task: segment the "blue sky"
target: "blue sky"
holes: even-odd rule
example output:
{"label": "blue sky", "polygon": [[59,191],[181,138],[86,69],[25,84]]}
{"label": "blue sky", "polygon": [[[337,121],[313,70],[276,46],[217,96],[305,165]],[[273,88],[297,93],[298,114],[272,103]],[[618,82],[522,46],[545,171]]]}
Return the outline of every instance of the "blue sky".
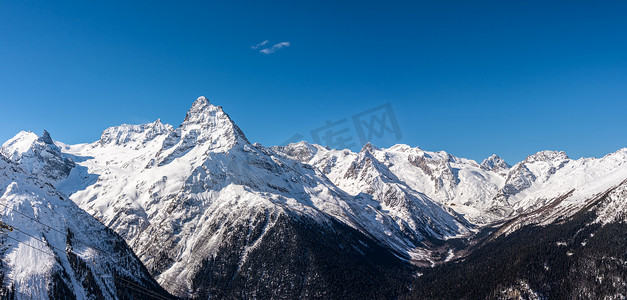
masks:
{"label": "blue sky", "polygon": [[[349,125],[354,115],[389,102],[402,136],[386,134],[372,142],[381,147],[402,143],[479,160],[495,152],[512,164],[542,149],[564,150],[572,157],[601,156],[627,146],[627,2],[527,1],[518,4],[511,1],[409,1],[405,2],[331,1],[222,1],[218,2],[114,1],[3,1],[0,5],[0,141],[7,140],[21,130],[41,131],[47,129],[53,138],[67,143],[94,142],[108,125],[148,123],[158,118],[177,127],[193,101],[202,94],[216,104],[221,104],[252,141],[268,145],[279,145],[297,133],[312,141],[311,132],[329,122],[346,119]],[[282,42],[289,42],[268,55],[260,52]],[[266,40],[268,44],[256,49],[250,48]]]}

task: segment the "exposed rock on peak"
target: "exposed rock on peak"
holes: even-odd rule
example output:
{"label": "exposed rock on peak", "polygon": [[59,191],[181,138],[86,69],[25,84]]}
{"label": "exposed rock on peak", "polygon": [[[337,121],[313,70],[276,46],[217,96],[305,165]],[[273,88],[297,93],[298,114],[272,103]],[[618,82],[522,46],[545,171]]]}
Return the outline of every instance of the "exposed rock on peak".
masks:
{"label": "exposed rock on peak", "polygon": [[183,123],[189,123],[187,124],[196,123],[203,123],[210,113],[212,111],[222,110],[221,107],[216,106],[212,105],[206,97],[202,96],[194,101],[191,107],[187,112],[186,117]]}
{"label": "exposed rock on peak", "polygon": [[291,159],[293,159],[305,163],[309,162],[316,154],[319,150],[316,146],[304,141],[296,143],[292,143],[288,145],[284,146],[277,146],[271,147],[272,150]]}
{"label": "exposed rock on peak", "polygon": [[54,143],[49,133],[48,133],[45,129],[42,134],[41,139],[43,142],[50,145],[54,144]]}
{"label": "exposed rock on peak", "polygon": [[368,143],[362,150],[362,151],[358,153],[357,158],[351,164],[349,168],[346,172],[344,176],[345,179],[349,178],[362,180],[366,182],[371,182],[374,176],[383,176],[388,181],[398,181],[398,178],[393,174],[383,165],[373,155],[366,147],[366,146],[371,145]]}
{"label": "exposed rock on peak", "polygon": [[158,158],[150,163],[148,168],[155,164],[161,166],[167,164],[180,157],[188,154],[188,152],[195,148],[200,152],[191,154],[203,158],[211,152],[226,152],[238,145],[242,147],[246,146],[250,147],[252,146],[241,130],[228,115],[224,112],[220,106],[212,105],[206,97],[199,97],[188,111],[185,119],[181,125],[174,130],[169,132],[167,136],[163,141],[162,146],[158,153]]}
{"label": "exposed rock on peak", "polygon": [[569,158],[564,151],[556,151],[544,150],[546,151],[541,151],[527,157],[524,161],[524,163],[530,163],[540,161],[550,162],[551,161],[559,161],[568,160]]}
{"label": "exposed rock on peak", "polygon": [[373,153],[371,152],[376,151],[380,149],[378,148],[370,143],[371,142],[367,142],[362,148],[360,151],[361,152],[368,152]]}
{"label": "exposed rock on peak", "polygon": [[182,134],[194,131],[198,136],[195,142],[202,143],[208,141],[214,143],[218,143],[222,146],[227,146],[232,147],[239,141],[244,141],[247,145],[249,142],[241,130],[229,116],[228,114],[224,112],[221,106],[216,106],[210,103],[208,99],[204,97],[199,97],[188,111],[185,120],[179,127]]}
{"label": "exposed rock on peak", "polygon": [[502,199],[501,202],[506,201],[508,197],[517,193],[524,189],[530,187],[536,179],[536,176],[523,164],[519,163],[514,166],[511,170],[506,179],[506,183],[497,196],[497,199]]}
{"label": "exposed rock on peak", "polygon": [[502,158],[495,154],[494,154],[484,160],[480,165],[482,169],[499,173],[506,171],[511,168]]}
{"label": "exposed rock on peak", "polygon": [[214,129],[218,129],[222,128],[227,129],[231,129],[233,134],[245,139],[243,132],[242,132],[228,115],[223,111],[222,107],[211,104],[208,99],[203,96],[201,96],[193,103],[191,108],[187,111],[185,119],[181,125],[181,127],[191,128]]}

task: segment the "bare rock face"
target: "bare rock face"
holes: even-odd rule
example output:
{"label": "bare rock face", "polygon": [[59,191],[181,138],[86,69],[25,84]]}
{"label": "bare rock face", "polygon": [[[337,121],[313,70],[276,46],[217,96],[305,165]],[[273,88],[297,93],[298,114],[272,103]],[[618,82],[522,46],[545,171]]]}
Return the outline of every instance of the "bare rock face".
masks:
{"label": "bare rock face", "polygon": [[167,164],[184,155],[193,148],[200,144],[206,151],[217,152],[225,152],[238,145],[250,144],[243,132],[219,106],[212,105],[206,97],[199,97],[188,111],[182,124],[174,130],[168,132],[167,138],[163,141],[162,146],[154,161],[157,165],[162,166]]}
{"label": "bare rock face", "polygon": [[49,133],[45,130],[44,130],[42,135],[41,137],[41,141],[49,145],[54,145],[54,143]]}

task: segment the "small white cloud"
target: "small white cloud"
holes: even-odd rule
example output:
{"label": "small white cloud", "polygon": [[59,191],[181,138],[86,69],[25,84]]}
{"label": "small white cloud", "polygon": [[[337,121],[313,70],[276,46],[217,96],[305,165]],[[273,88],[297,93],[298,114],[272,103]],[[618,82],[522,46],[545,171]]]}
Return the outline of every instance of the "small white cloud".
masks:
{"label": "small white cloud", "polygon": [[269,40],[266,40],[262,41],[262,42],[255,45],[256,46],[251,46],[252,49],[258,49],[260,47],[264,46],[269,43]]}
{"label": "small white cloud", "polygon": [[291,46],[290,45],[290,42],[283,42],[275,44],[273,46],[269,48],[261,49],[259,52],[263,54],[269,54],[273,53],[282,48]]}

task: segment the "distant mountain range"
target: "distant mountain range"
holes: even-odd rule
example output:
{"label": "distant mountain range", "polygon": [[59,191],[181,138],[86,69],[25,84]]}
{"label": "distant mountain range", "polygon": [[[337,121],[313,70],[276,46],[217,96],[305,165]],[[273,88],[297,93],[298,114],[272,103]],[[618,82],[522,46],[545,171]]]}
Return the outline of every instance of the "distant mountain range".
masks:
{"label": "distant mountain range", "polygon": [[[570,159],[564,152],[541,151],[512,166],[494,154],[480,163],[448,154],[398,144],[384,150],[367,143],[358,153],[302,142],[274,148],[251,143],[221,107],[200,96],[177,128],[157,121],[141,125],[122,125],[104,130],[99,141],[87,144],[68,145],[52,139],[49,133],[21,132],[0,147],[0,212],[3,223],[16,229],[0,233],[2,296],[21,298],[172,298],[330,298],[337,299],[424,298],[544,298],[610,297],[627,294],[625,225],[627,218],[627,147],[600,158]],[[606,240],[614,233],[622,235],[613,242]]]}

